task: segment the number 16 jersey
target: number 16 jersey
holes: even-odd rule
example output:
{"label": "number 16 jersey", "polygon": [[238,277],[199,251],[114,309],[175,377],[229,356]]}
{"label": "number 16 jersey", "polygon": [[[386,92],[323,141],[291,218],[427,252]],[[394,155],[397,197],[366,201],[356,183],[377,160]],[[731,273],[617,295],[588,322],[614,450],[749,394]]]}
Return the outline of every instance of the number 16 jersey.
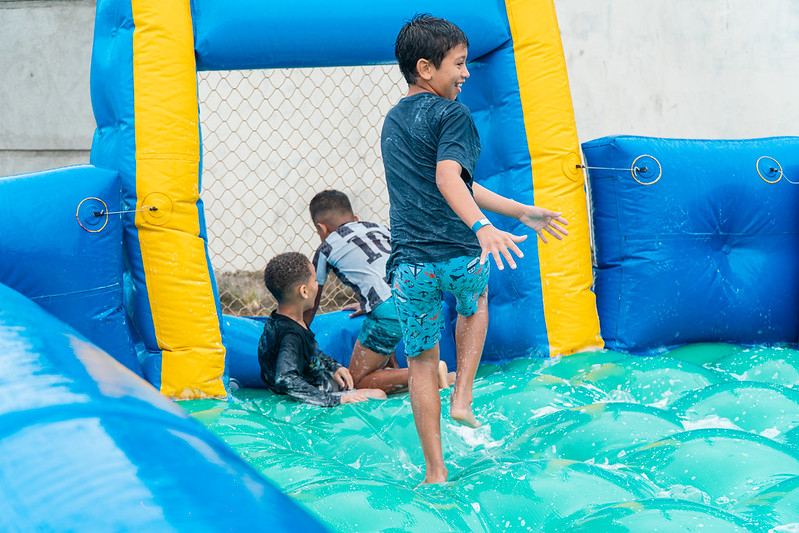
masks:
{"label": "number 16 jersey", "polygon": [[329,270],[333,271],[342,282],[354,290],[364,312],[368,313],[391,296],[391,290],[385,279],[387,261],[391,251],[390,232],[386,226],[377,223],[354,221],[342,225],[329,235],[316,251],[312,261],[316,270],[318,283],[323,286],[327,280]]}

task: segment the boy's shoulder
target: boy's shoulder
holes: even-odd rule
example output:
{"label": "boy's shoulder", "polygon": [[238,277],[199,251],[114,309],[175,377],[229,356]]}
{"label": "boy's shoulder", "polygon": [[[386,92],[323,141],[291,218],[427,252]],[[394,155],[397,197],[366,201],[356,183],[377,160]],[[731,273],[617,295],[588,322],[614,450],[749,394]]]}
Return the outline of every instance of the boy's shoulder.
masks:
{"label": "boy's shoulder", "polygon": [[288,342],[288,346],[293,346],[298,348],[300,352],[304,351],[306,346],[315,342],[315,336],[309,328],[305,328],[289,317],[273,312],[265,321],[260,344],[264,344],[271,352],[277,352]]}
{"label": "boy's shoulder", "polygon": [[404,97],[393,107],[391,111],[401,112],[405,110],[416,109],[420,107],[440,112],[461,112],[470,113],[469,108],[464,104],[458,100],[451,100],[426,91],[409,96]]}
{"label": "boy's shoulder", "polygon": [[404,98],[388,112],[383,130],[390,134],[396,131],[414,131],[419,128],[430,129],[437,131],[449,124],[460,129],[464,123],[473,122],[472,116],[468,107],[460,101],[447,99],[431,93],[423,92]]}
{"label": "boy's shoulder", "polygon": [[265,323],[271,323],[273,324],[281,322],[285,320],[292,321],[288,316],[278,313],[277,308],[270,313],[270,315],[265,319]]}
{"label": "boy's shoulder", "polygon": [[282,337],[284,334],[293,332],[302,334],[305,330],[291,318],[273,311],[266,319],[265,318],[263,335],[270,335],[278,337]]}
{"label": "boy's shoulder", "polygon": [[361,228],[367,229],[372,230],[370,229],[382,228],[386,225],[379,223],[367,221],[359,220],[346,223],[339,227],[336,231],[341,230],[341,235],[345,236],[357,231]]}
{"label": "boy's shoulder", "polygon": [[362,266],[355,258],[360,258],[362,254],[354,254],[348,253],[357,248],[367,253],[362,259],[373,258],[380,253],[372,249],[376,241],[386,255],[390,250],[390,230],[385,224],[366,221],[352,221],[341,225],[335,230],[322,242],[313,255],[312,262],[317,270],[318,280],[326,279],[326,275],[319,276],[320,270],[326,271],[328,265],[336,269],[347,271],[354,266],[359,272]]}

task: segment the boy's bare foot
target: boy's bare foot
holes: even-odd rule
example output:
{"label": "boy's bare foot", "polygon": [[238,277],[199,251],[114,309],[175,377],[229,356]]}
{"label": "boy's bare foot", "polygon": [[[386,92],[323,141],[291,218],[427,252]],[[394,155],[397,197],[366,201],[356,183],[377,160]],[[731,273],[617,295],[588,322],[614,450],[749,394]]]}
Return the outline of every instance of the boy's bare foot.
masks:
{"label": "boy's bare foot", "polygon": [[449,373],[448,375],[446,362],[443,361],[439,361],[438,370],[438,384],[440,389],[446,389],[454,384],[455,373]]}
{"label": "boy's bare foot", "polygon": [[429,484],[446,483],[448,476],[448,472],[445,467],[442,472],[427,472],[425,478],[418,486],[417,484],[417,488],[423,485]]}
{"label": "boy's bare foot", "polygon": [[387,397],[386,393],[380,389],[374,389],[368,388],[370,389],[356,389],[360,392],[364,393],[368,398],[373,399],[386,399]]}
{"label": "boy's bare foot", "polygon": [[358,403],[369,400],[369,397],[363,392],[356,391],[354,392],[349,392],[342,395],[339,402],[343,405],[346,404],[351,404]]}
{"label": "boy's bare foot", "polygon": [[472,428],[478,428],[483,424],[476,419],[470,406],[466,406],[452,405],[451,407],[450,414],[451,418],[456,422],[462,425]]}
{"label": "boy's bare foot", "polygon": [[372,399],[378,399],[382,400],[387,398],[385,392],[379,389],[354,389],[346,393],[341,396],[341,404],[358,403]]}

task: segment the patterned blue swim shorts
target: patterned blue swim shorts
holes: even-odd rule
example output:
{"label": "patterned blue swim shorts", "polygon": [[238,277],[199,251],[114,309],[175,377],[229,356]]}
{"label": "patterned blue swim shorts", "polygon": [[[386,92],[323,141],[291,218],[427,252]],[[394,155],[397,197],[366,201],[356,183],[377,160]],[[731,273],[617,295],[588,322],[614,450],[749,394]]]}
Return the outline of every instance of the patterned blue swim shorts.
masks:
{"label": "patterned blue swim shorts", "polygon": [[490,270],[488,260],[482,266],[478,257],[457,257],[446,261],[418,264],[404,263],[397,266],[392,276],[392,289],[398,317],[402,325],[406,356],[412,357],[436,345],[440,339],[440,332],[444,325],[442,314],[442,300],[443,292],[450,292],[456,298],[458,315],[471,316],[477,311],[479,297],[486,291]]}

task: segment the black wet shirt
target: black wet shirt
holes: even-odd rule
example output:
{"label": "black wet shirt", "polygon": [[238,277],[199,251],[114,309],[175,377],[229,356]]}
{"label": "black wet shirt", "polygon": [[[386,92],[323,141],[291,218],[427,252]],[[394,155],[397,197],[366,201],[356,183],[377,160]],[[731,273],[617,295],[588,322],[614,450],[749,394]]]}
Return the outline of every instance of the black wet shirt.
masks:
{"label": "black wet shirt", "polygon": [[481,149],[477,131],[468,108],[460,102],[449,100],[427,92],[422,92],[402,99],[387,114],[381,135],[381,147],[390,201],[390,222],[392,251],[387,266],[387,279],[398,264],[444,261],[455,257],[480,255],[481,249],[477,238],[468,226],[457,216],[441,194],[436,184],[436,166],[439,161],[450,160],[457,162],[462,166],[462,178],[471,193],[474,171]]}
{"label": "black wet shirt", "polygon": [[340,398],[330,393],[334,383],[333,375],[342,365],[320,351],[313,333],[290,318],[273,311],[266,323],[258,345],[258,359],[260,366],[262,379],[271,390],[280,394],[286,394],[298,401],[323,407],[332,407],[340,404]]}

